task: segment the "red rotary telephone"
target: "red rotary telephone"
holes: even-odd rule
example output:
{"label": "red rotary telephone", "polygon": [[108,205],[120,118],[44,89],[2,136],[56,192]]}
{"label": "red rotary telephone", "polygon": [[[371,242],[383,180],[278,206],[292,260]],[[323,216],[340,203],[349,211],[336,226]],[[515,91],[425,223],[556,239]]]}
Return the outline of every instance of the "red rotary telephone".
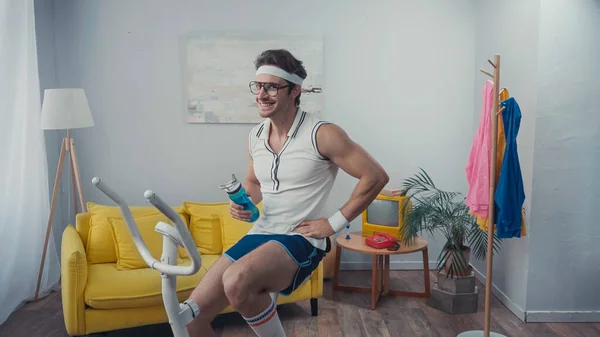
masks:
{"label": "red rotary telephone", "polygon": [[385,233],[375,233],[365,239],[365,243],[369,246],[377,249],[381,249],[386,248],[394,251],[399,249],[399,245],[395,236]]}

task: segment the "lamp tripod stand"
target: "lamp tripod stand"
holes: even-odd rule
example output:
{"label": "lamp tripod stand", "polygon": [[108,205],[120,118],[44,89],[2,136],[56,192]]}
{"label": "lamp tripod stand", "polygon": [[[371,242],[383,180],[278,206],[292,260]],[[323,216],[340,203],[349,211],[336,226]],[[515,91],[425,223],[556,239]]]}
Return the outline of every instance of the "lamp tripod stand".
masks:
{"label": "lamp tripod stand", "polygon": [[79,200],[82,211],[85,211],[84,199],[79,170],[73,138],[70,135],[69,129],[66,129],[66,135],[62,141],[61,149],[58,164],[52,198],[45,239],[42,257],[39,270],[34,301],[38,299],[41,281],[46,255],[52,224],[56,202],[61,180],[65,156],[69,157],[72,179],[73,182],[72,187],[75,215],[78,211],[77,200]]}

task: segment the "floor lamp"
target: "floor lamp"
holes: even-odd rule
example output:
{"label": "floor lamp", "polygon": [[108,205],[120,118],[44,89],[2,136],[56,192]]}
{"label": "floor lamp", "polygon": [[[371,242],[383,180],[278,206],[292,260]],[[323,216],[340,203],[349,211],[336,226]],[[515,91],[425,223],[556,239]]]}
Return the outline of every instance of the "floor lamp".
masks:
{"label": "floor lamp", "polygon": [[78,128],[92,127],[94,123],[88,103],[86,95],[83,89],[75,88],[67,88],[65,89],[46,89],[44,92],[44,100],[42,105],[41,120],[41,128],[44,130],[66,130],[66,134],[62,141],[52,198],[45,239],[38,277],[35,298],[37,301],[39,293],[41,281],[52,224],[62,173],[65,156],[68,156],[71,169],[73,193],[74,199],[75,213],[78,213],[77,200],[79,200],[82,211],[85,211],[85,206],[78,164],[75,150],[74,141],[70,134],[70,130]]}

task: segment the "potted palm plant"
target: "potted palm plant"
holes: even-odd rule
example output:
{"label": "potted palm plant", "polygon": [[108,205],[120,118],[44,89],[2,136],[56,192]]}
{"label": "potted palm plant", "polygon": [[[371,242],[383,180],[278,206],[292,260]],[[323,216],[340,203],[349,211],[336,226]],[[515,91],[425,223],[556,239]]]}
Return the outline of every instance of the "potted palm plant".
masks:
{"label": "potted palm plant", "polygon": [[[465,201],[465,197],[460,192],[451,192],[438,189],[425,170],[421,169],[418,173],[404,180],[403,185],[403,194],[407,196],[407,200],[401,208],[401,214],[403,218],[403,225],[401,229],[401,237],[405,244],[409,244],[418,236],[425,232],[431,235],[442,234],[446,242],[438,257],[437,265],[438,277],[440,272],[451,278],[467,276],[471,275],[472,269],[469,262],[471,255],[478,259],[485,259],[486,254],[488,237],[486,231],[481,230]],[[493,251],[497,251],[500,246],[500,241],[494,233]]]}

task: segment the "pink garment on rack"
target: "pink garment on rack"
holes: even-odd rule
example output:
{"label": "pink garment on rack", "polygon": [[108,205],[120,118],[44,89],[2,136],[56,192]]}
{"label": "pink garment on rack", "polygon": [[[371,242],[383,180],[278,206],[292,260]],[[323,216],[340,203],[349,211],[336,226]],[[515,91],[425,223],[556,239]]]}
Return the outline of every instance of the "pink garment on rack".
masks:
{"label": "pink garment on rack", "polygon": [[494,82],[487,80],[481,93],[483,97],[480,120],[471,148],[466,167],[466,175],[469,186],[466,203],[471,212],[482,217],[487,218],[489,209],[490,168],[491,146],[491,121],[491,113],[493,102]]}

